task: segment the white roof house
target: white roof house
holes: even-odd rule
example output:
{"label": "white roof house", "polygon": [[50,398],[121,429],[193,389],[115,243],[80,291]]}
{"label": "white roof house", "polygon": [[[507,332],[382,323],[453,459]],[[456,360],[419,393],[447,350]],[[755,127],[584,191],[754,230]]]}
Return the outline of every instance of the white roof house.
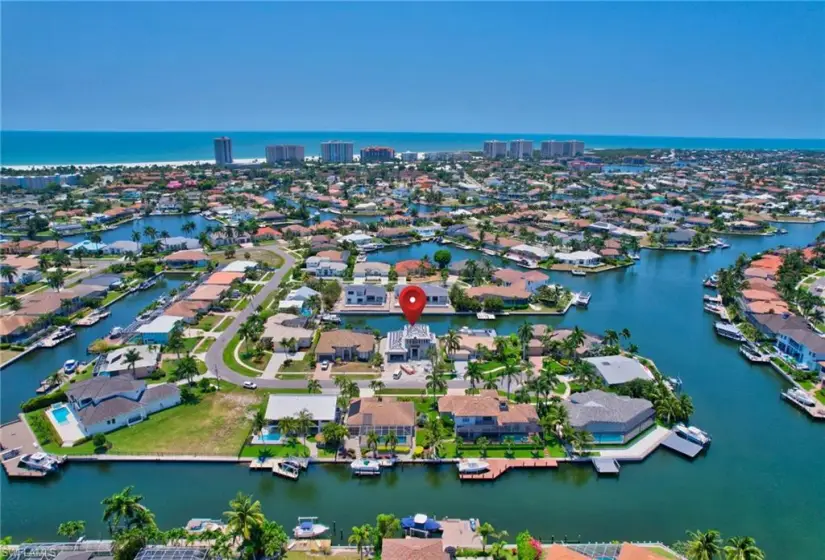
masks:
{"label": "white roof house", "polygon": [[548,252],[539,247],[533,246],[534,245],[521,244],[511,248],[511,252],[520,253],[527,255],[531,255],[538,260],[542,260],[547,259],[550,255]]}
{"label": "white roof house", "polygon": [[585,358],[585,360],[594,366],[607,385],[614,385],[626,383],[635,379],[653,380],[655,376],[645,367],[638,360],[624,356],[603,356],[601,357]]}
{"label": "white roof house", "polygon": [[227,272],[239,272],[243,273],[248,269],[253,269],[257,267],[258,263],[254,261],[237,260],[230,263],[223,268],[222,271]]}
{"label": "white roof house", "polygon": [[601,256],[591,251],[576,251],[570,253],[558,252],[553,255],[555,259],[563,263],[581,265],[592,265],[590,266],[598,265],[601,261]]}
{"label": "white roof house", "polygon": [[166,315],[161,315],[149,323],[140,326],[137,330],[138,333],[145,334],[167,334],[171,332],[182,319],[181,317],[170,316]]}
{"label": "white roof house", "polygon": [[310,288],[304,286],[291,291],[290,291],[284,300],[299,301],[305,301],[315,296],[321,296],[318,292]]}
{"label": "white roof house", "polygon": [[303,308],[304,300],[281,300],[278,306],[279,310],[286,310],[291,309],[299,311]]}
{"label": "white roof house", "polygon": [[364,245],[370,243],[374,242],[374,237],[360,232],[356,232],[351,234],[340,237],[339,240],[341,242],[351,242],[358,246]]}
{"label": "white roof house", "polygon": [[316,422],[331,422],[336,420],[336,395],[309,394],[305,395],[287,394],[269,395],[265,416],[267,420],[278,420],[288,417],[295,417],[303,410],[308,411]]}

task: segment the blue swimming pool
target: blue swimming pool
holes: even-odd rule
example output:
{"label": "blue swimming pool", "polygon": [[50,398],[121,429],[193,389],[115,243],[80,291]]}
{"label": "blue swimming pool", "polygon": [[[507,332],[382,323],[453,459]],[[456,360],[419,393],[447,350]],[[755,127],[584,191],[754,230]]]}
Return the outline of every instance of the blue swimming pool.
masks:
{"label": "blue swimming pool", "polygon": [[59,424],[63,425],[68,423],[68,419],[70,412],[66,406],[62,406],[54,409],[53,408],[52,413],[55,419]]}
{"label": "blue swimming pool", "polygon": [[261,434],[260,439],[265,442],[270,443],[276,443],[280,442],[281,438],[280,432],[274,431],[269,431]]}

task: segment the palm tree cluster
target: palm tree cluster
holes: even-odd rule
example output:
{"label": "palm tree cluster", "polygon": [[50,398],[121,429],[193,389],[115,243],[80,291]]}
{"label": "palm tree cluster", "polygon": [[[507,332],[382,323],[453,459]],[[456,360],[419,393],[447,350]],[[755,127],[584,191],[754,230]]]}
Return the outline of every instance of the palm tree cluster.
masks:
{"label": "palm tree cluster", "polygon": [[673,545],[674,550],[685,555],[688,560],[764,560],[765,556],[764,552],[756,545],[756,541],[750,536],[735,536],[723,541],[720,532],[716,530],[696,531],[688,532],[688,540],[678,542]]}
{"label": "palm tree cluster", "polygon": [[281,432],[291,439],[297,435],[302,437],[305,445],[307,435],[315,424],[313,416],[308,410],[304,409],[293,416],[286,417],[279,420],[278,425]]}

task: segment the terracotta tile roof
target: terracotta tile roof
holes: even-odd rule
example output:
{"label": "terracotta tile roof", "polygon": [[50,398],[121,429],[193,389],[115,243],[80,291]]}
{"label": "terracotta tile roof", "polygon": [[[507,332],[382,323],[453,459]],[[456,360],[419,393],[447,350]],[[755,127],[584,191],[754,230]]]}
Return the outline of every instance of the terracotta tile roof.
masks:
{"label": "terracotta tile roof", "polygon": [[467,297],[498,297],[512,299],[529,299],[531,295],[530,292],[517,285],[506,286],[484,285],[469,288],[466,292]]}
{"label": "terracotta tile roof", "polygon": [[402,402],[391,398],[383,397],[381,401],[374,397],[366,398],[353,399],[350,404],[346,424],[350,426],[413,426],[415,422],[415,410],[412,402]]}
{"label": "terracotta tile roof", "polygon": [[630,543],[623,543],[617,560],[662,560],[662,556],[653,552],[649,548],[637,546]]}
{"label": "terracotta tile roof", "polygon": [[208,256],[202,251],[186,250],[177,251],[163,258],[163,260],[167,262],[174,261],[186,261],[195,262],[203,260],[208,260]]}
{"label": "terracotta tile roof", "polygon": [[439,539],[409,538],[403,539],[383,539],[381,555],[382,560],[446,560],[450,558],[448,554],[443,550],[443,541]]}
{"label": "terracotta tile roof", "polygon": [[368,333],[361,333],[349,330],[340,329],[322,332],[315,349],[316,353],[326,354],[335,352],[335,348],[354,347],[363,352],[371,350],[375,348],[375,339],[373,335]]}
{"label": "terracotta tile roof", "polygon": [[512,424],[524,424],[538,421],[538,416],[535,407],[530,404],[517,404],[509,403],[503,409],[502,402],[507,402],[499,396],[496,391],[483,391],[476,395],[448,395],[440,398],[438,402],[439,413],[449,413],[455,416],[476,416],[495,417],[499,425]]}
{"label": "terracotta tile roof", "polygon": [[220,271],[213,274],[203,283],[207,285],[229,285],[235,280],[243,278],[245,274],[238,272],[230,272]]}
{"label": "terracotta tile roof", "polygon": [[591,560],[589,557],[579,553],[559,544],[553,544],[546,548],[547,552],[544,558],[547,560]]}
{"label": "terracotta tile roof", "polygon": [[0,317],[0,336],[7,336],[13,334],[17,331],[22,329],[23,330],[36,321],[36,317],[30,316],[14,315],[10,316]]}

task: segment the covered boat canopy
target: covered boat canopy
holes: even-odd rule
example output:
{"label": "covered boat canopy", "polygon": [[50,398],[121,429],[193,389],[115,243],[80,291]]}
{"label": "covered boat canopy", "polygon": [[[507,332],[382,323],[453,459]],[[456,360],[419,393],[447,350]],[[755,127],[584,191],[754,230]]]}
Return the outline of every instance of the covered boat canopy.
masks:
{"label": "covered boat canopy", "polygon": [[441,525],[437,521],[422,514],[416,514],[418,515],[402,518],[401,521],[401,525],[404,530],[410,530],[426,532],[428,533],[441,531]]}

